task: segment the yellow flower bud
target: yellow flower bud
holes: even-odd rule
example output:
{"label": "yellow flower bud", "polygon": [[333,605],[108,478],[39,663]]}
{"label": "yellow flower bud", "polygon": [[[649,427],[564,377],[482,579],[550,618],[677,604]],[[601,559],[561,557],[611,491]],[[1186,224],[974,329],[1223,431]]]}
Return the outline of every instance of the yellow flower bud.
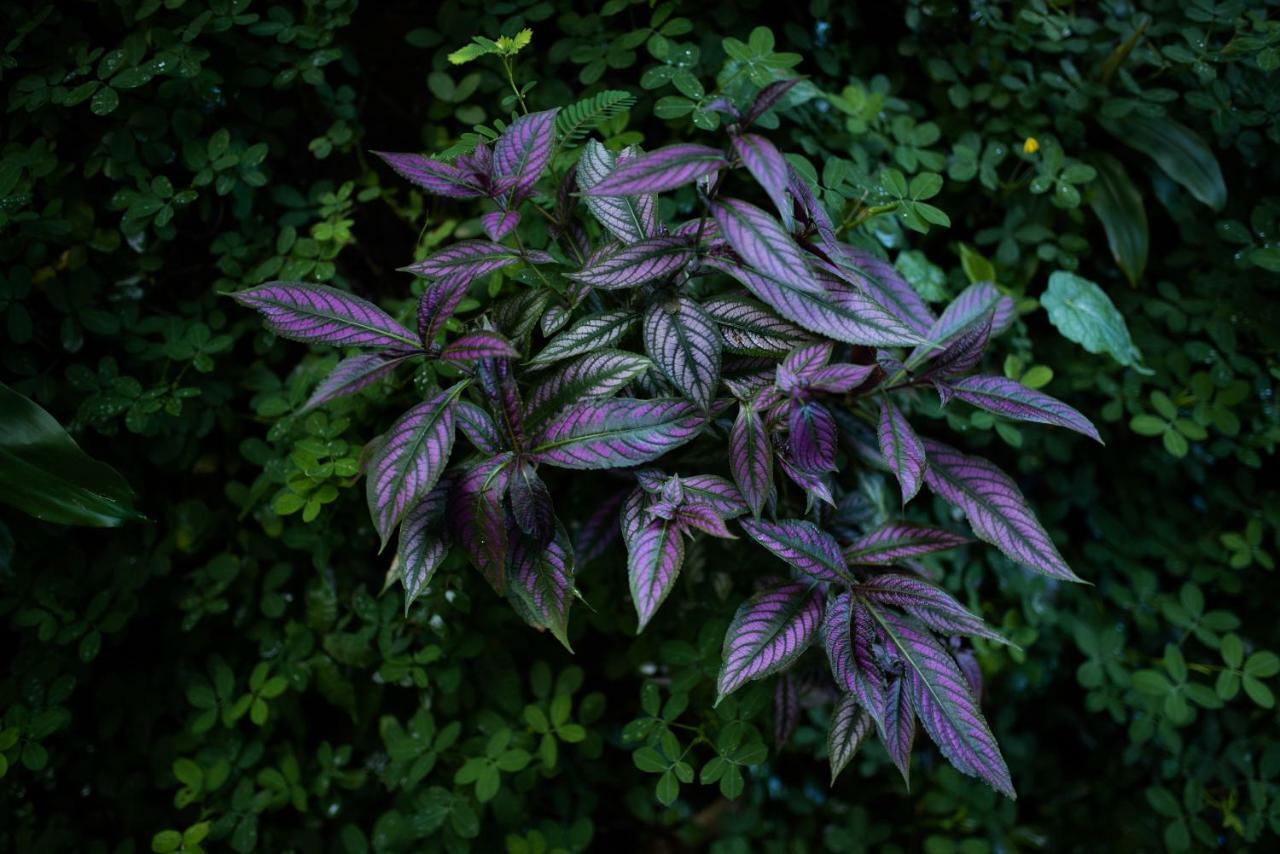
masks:
{"label": "yellow flower bud", "polygon": [[1036,153],[1040,147],[1038,140],[1034,137],[1027,137],[1024,141],[1022,148],[1023,152],[1028,155]]}

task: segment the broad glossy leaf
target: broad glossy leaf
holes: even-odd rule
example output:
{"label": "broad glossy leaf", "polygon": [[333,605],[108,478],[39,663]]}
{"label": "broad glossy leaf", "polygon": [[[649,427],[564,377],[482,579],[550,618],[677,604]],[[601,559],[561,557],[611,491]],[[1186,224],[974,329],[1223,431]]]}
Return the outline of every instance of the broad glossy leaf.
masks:
{"label": "broad glossy leaf", "polygon": [[902,678],[916,713],[924,729],[955,768],[962,773],[977,777],[1012,799],[1016,797],[1005,761],[962,672],[942,645],[918,622],[883,609],[872,607],[873,614],[905,666]]}
{"label": "broad glossy leaf", "polygon": [[448,462],[454,442],[454,401],[467,385],[463,382],[436,393],[401,416],[385,433],[370,457],[367,475],[367,501],[371,516],[384,546],[408,509],[434,487]]}
{"label": "broad glossy leaf", "polygon": [[560,333],[547,344],[541,352],[528,363],[531,367],[541,367],[568,358],[581,355],[614,346],[630,332],[636,321],[636,314],[628,310],[618,310],[584,318],[575,323],[568,329]]}
{"label": "broad glossy leaf", "polygon": [[765,191],[776,208],[784,228],[789,232],[794,228],[793,202],[788,190],[788,164],[779,150],[766,138],[751,132],[731,137],[734,150],[752,176]]}
{"label": "broad glossy leaf", "polygon": [[901,487],[903,506],[918,493],[923,481],[926,463],[925,452],[920,439],[903,414],[888,398],[884,397],[881,401],[878,428],[877,432],[880,450],[886,462],[897,478]]}
{"label": "broad glossy leaf", "polygon": [[870,716],[853,695],[845,694],[837,701],[833,710],[827,736],[827,746],[831,771],[830,783],[834,784],[839,775],[850,762],[863,742],[872,730],[873,723]]}
{"label": "broad glossy leaf", "polygon": [[914,332],[922,336],[927,335],[937,319],[924,301],[892,264],[858,248],[842,244],[843,253],[835,258],[836,268],[842,275],[861,287],[878,303],[886,308]]}
{"label": "broad glossy leaf", "polygon": [[418,331],[421,342],[426,346],[430,346],[441,332],[461,301],[466,295],[473,278],[469,274],[461,273],[442,278],[427,285],[420,299],[418,309]]}
{"label": "broad glossy leaf", "polygon": [[512,343],[496,332],[489,330],[478,330],[458,337],[445,346],[440,354],[441,358],[456,361],[474,361],[482,359],[519,357],[519,352]]}
{"label": "broad glossy leaf", "polygon": [[994,545],[1012,560],[1050,576],[1070,581],[1081,581],[1071,571],[1012,479],[988,460],[965,455],[950,446],[925,438],[924,443],[929,462],[926,472],[926,482],[934,493],[963,510],[978,537]]}
{"label": "broad glossy leaf", "polygon": [[875,603],[894,606],[912,615],[929,628],[945,635],[968,635],[986,638],[1001,643],[1009,642],[992,629],[978,616],[968,610],[943,589],[917,576],[893,573],[886,573],[869,578],[857,586],[858,595]]}
{"label": "broad glossy leaf", "polygon": [[1226,204],[1227,190],[1220,167],[1211,149],[1201,137],[1189,128],[1166,117],[1147,116],[1135,111],[1119,119],[1101,118],[1102,125],[1120,141],[1153,159],[1169,177],[1187,189],[1198,200],[1216,210],[1221,210]]}
{"label": "broad glossy leaf", "polygon": [[552,151],[555,118],[559,108],[522,115],[510,124],[494,146],[493,164],[496,182],[504,187],[510,185],[516,199],[529,193],[548,164]]}
{"label": "broad glossy leaf", "polygon": [[585,191],[587,196],[618,196],[641,195],[665,192],[693,182],[728,165],[722,153],[709,147],[688,142],[665,147],[640,155],[617,166],[612,173]]}
{"label": "broad glossy leaf", "polygon": [[883,719],[885,705],[885,692],[883,676],[877,663],[873,647],[876,629],[871,613],[847,591],[843,591],[829,601],[821,629],[822,639],[832,676],[841,691],[854,694],[877,722]]}
{"label": "broad glossy leaf", "polygon": [[730,468],[736,482],[754,517],[758,519],[773,490],[773,449],[767,430],[759,413],[745,403],[740,405],[739,411],[729,437],[729,458]]}
{"label": "broad glossy leaf", "polygon": [[400,527],[397,554],[397,574],[404,589],[406,617],[413,602],[425,592],[432,578],[448,553],[448,548],[443,535],[443,522],[446,489],[442,486],[438,486],[410,509]]}
{"label": "broad glossy leaf", "polygon": [[697,303],[687,297],[677,295],[650,304],[645,311],[642,330],[647,353],[663,374],[681,393],[704,409],[709,408],[716,395],[720,375],[722,344],[719,330],[714,321]]}
{"label": "broad glossy leaf", "polygon": [[725,520],[744,514],[748,509],[742,494],[734,484],[719,475],[686,475],[679,480],[685,501],[708,506]]}
{"label": "broad glossy leaf", "polygon": [[969,538],[941,529],[912,524],[895,522],[887,524],[869,533],[850,544],[843,552],[850,565],[886,565],[940,551],[951,549],[972,542]]}
{"label": "broad glossy leaf", "polygon": [[499,432],[496,422],[485,409],[463,398],[456,400],[454,416],[458,427],[477,450],[489,455],[496,455],[505,450],[506,443]]}
{"label": "broad glossy leaf", "polygon": [[1142,364],[1142,354],[1133,343],[1123,317],[1108,296],[1097,284],[1072,273],[1057,271],[1050,275],[1048,286],[1040,300],[1047,312],[1051,323],[1067,338],[1094,354],[1109,353],[1118,363],[1134,368],[1141,373],[1151,373]]}
{"label": "broad glossy leaf", "polygon": [[499,593],[505,592],[505,576],[509,536],[503,501],[508,489],[514,455],[508,451],[475,464],[463,470],[454,483],[449,496],[448,519],[455,539],[464,549],[472,563]]}
{"label": "broad glossy leaf", "polygon": [[722,653],[722,664],[717,683],[717,704],[727,695],[749,681],[762,678],[785,668],[807,649],[817,634],[823,615],[823,601],[821,593],[807,582],[787,582],[757,593],[739,607],[726,633]]}
{"label": "broad glossy leaf", "polygon": [[1014,380],[996,376],[971,376],[947,383],[954,396],[984,410],[1017,420],[1041,423],[1062,427],[1085,435],[1101,443],[1101,439],[1095,427],[1086,417],[1070,406],[1046,394],[1029,388]]}
{"label": "broad glossy leaf", "polygon": [[270,282],[261,286],[231,294],[236,301],[261,313],[271,330],[282,337],[298,341],[344,346],[384,348],[393,350],[418,349],[420,345],[417,337],[372,303],[346,292],[326,286],[295,282]]}
{"label": "broad glossy leaf", "polygon": [[720,327],[725,349],[732,353],[755,356],[780,356],[810,339],[809,333],[790,322],[783,319],[767,308],[754,300],[741,296],[714,297],[701,305],[715,320]]}
{"label": "broad glossy leaf", "polygon": [[87,455],[50,414],[31,400],[0,382],[0,500],[38,519],[59,524],[112,527],[146,518],[134,508],[135,496],[126,480],[113,468]]}
{"label": "broad glossy leaf", "polygon": [[392,373],[398,366],[405,363],[412,356],[389,356],[378,352],[348,357],[339,362],[319,385],[298,412],[306,412],[332,400],[359,392]]}
{"label": "broad glossy leaf", "polygon": [[725,199],[711,203],[711,211],[724,237],[738,254],[758,273],[797,291],[822,296],[826,291],[810,269],[809,259],[783,227],[765,211],[746,202],[734,199]]}
{"label": "broad glossy leaf", "polygon": [[534,627],[549,630],[567,649],[572,650],[567,637],[568,615],[573,600],[575,568],[573,551],[568,537],[563,528],[556,524],[553,538],[543,546],[517,532],[512,542],[506,574],[506,593],[518,613]]}
{"label": "broad glossy leaf", "polygon": [[1105,152],[1095,152],[1087,160],[1097,171],[1097,177],[1087,196],[1088,203],[1103,225],[1111,252],[1118,265],[1131,284],[1136,284],[1142,276],[1146,266],[1149,248],[1149,228],[1142,195],[1133,184],[1122,163],[1115,157]]}
{"label": "broad glossy leaf", "polygon": [[838,584],[852,583],[853,579],[838,545],[833,537],[809,521],[790,519],[773,522],[765,520],[743,519],[739,522],[752,539],[795,568],[821,581]]}
{"label": "broad glossy leaf", "polygon": [[[627,195],[613,196],[585,195],[588,209],[597,220],[616,237],[624,243],[635,243],[655,235],[656,196],[650,195]],[[578,188],[584,193],[599,183],[615,170],[618,161],[625,163],[629,157],[625,156],[617,158],[595,139],[587,141],[578,164],[577,175]]]}
{"label": "broad glossy leaf", "polygon": [[461,199],[480,197],[485,192],[473,174],[454,165],[429,158],[423,155],[410,153],[372,152],[386,163],[403,178],[435,195]]}
{"label": "broad glossy leaf", "polygon": [[534,386],[527,405],[526,420],[531,424],[538,424],[567,406],[588,398],[607,398],[617,393],[653,366],[649,359],[639,355],[618,350],[600,349],[564,366]]}
{"label": "broad glossy leaf", "polygon": [[544,252],[521,253],[518,249],[487,240],[467,240],[455,243],[421,261],[401,269],[419,276],[433,279],[464,276],[474,279],[503,268],[526,261],[536,264],[547,263],[554,260]]}
{"label": "broad glossy leaf", "polygon": [[646,239],[629,244],[615,244],[604,247],[588,258],[581,270],[568,274],[568,278],[604,290],[611,290],[634,287],[673,275],[685,266],[693,256],[693,247],[685,238],[673,236]]}
{"label": "broad glossy leaf", "polygon": [[989,282],[975,282],[959,294],[946,308],[925,337],[927,341],[909,355],[907,365],[914,366],[943,353],[951,342],[978,324],[990,324],[989,337],[994,338],[1009,328],[1015,317],[1015,307],[1012,299],[1002,294]]}
{"label": "broad glossy leaf", "polygon": [[788,419],[788,442],[791,461],[800,470],[814,474],[835,471],[837,467],[835,461],[838,430],[834,419],[827,407],[813,401],[794,401],[790,405]]}
{"label": "broad glossy leaf", "polygon": [[554,466],[573,469],[597,469],[623,467],[651,461],[694,438],[705,426],[705,416],[695,405],[683,400],[660,399],[642,400],[616,398],[602,401],[584,401],[567,408],[550,420],[541,430],[532,444],[531,456]]}
{"label": "broad glossy leaf", "polygon": [[637,632],[642,631],[674,587],[684,560],[685,548],[682,535],[674,520],[655,518],[647,521],[637,520],[638,528],[632,536],[627,538],[627,563],[631,594],[639,621]]}
{"label": "broad glossy leaf", "polygon": [[992,314],[979,321],[954,338],[929,364],[921,376],[943,378],[965,373],[974,368],[980,362],[990,338]]}

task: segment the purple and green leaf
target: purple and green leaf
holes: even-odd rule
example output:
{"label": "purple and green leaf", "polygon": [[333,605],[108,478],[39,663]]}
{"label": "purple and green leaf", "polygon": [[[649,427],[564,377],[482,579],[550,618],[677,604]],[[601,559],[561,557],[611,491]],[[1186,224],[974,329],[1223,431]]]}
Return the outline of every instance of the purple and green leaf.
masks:
{"label": "purple and green leaf", "polygon": [[771,280],[800,292],[822,297],[826,290],[810,269],[810,257],[805,254],[782,226],[765,211],[746,202],[734,199],[724,199],[711,203],[711,211],[723,235],[733,249],[758,273]]}
{"label": "purple and green leaf", "polygon": [[559,108],[522,115],[509,125],[494,146],[493,167],[496,183],[505,188],[510,187],[514,198],[519,199],[529,194],[549,162],[553,145],[555,118]]}
{"label": "purple and green leaf", "polygon": [[834,784],[839,775],[847,766],[872,729],[873,724],[870,716],[853,695],[845,694],[836,703],[833,709],[827,736],[827,746],[831,771],[830,784]]}
{"label": "purple and green leaf", "polygon": [[385,312],[366,300],[335,288],[307,283],[277,281],[231,294],[236,301],[261,313],[269,328],[279,336],[298,341],[339,346],[368,347],[403,351],[420,349],[417,337]]}
{"label": "purple and green leaf", "polygon": [[[654,236],[656,229],[656,197],[652,195],[630,195],[606,196],[586,194],[585,199],[589,211],[607,230],[624,243],[635,243]],[[615,171],[619,161],[624,164],[629,158],[621,156],[617,157],[596,140],[589,140],[578,163],[577,176],[578,187],[585,194]]]}
{"label": "purple and green leaf", "polygon": [[568,406],[588,398],[598,399],[611,397],[654,366],[643,356],[618,350],[600,349],[562,367],[532,388],[526,410],[526,421],[531,424],[539,424]]}
{"label": "purple and green leaf", "polygon": [[940,551],[951,549],[972,542],[969,538],[941,529],[905,523],[889,523],[867,534],[850,544],[844,551],[845,558],[851,565],[886,565]]}
{"label": "purple and green leaf", "polygon": [[425,592],[434,574],[448,554],[448,547],[443,535],[442,523],[445,507],[446,485],[440,484],[410,509],[400,527],[396,561],[396,572],[404,589],[404,608],[406,617],[413,602]]}
{"label": "purple and green leaf", "polygon": [[642,329],[647,353],[662,373],[682,394],[705,410],[710,407],[719,385],[722,350],[720,332],[713,319],[695,302],[687,297],[677,295],[650,304],[645,311]]}
{"label": "purple and green leaf", "polygon": [[950,392],[957,398],[989,412],[1017,420],[1047,424],[1062,427],[1085,435],[1101,443],[1101,438],[1095,426],[1082,414],[1072,407],[1044,393],[1027,387],[1018,381],[996,376],[971,376],[948,382]]}
{"label": "purple and green leaf", "polygon": [[413,357],[408,355],[397,356],[380,353],[371,353],[348,357],[339,362],[334,368],[317,386],[313,393],[299,410],[299,415],[335,399],[357,393],[392,373],[397,367]]}
{"label": "purple and green leaf", "polygon": [[823,615],[823,599],[820,591],[808,582],[786,582],[756,594],[739,607],[726,633],[722,651],[722,665],[717,681],[717,705],[726,696],[749,681],[763,678],[788,666],[808,648],[817,634]]}
{"label": "purple and green leaf", "polygon": [[565,359],[582,355],[613,346],[623,339],[635,325],[636,317],[634,312],[627,310],[617,310],[583,318],[551,340],[540,353],[528,362],[529,367],[537,368]]}
{"label": "purple and green leaf", "polygon": [[853,579],[838,545],[833,537],[809,521],[794,519],[772,522],[765,520],[743,519],[739,522],[750,537],[791,566],[818,580],[835,584],[853,584]]}
{"label": "purple and green leaf", "polygon": [[791,461],[799,469],[808,473],[817,474],[836,470],[837,425],[829,410],[821,404],[811,401],[793,401],[789,407],[788,432]]}
{"label": "purple and green leaf", "polygon": [[877,432],[880,450],[887,464],[900,483],[902,494],[902,502],[904,506],[917,494],[923,482],[926,460],[923,444],[903,414],[887,396],[881,399],[880,415]]}
{"label": "purple and green leaf", "polygon": [[637,631],[642,631],[674,587],[684,560],[685,548],[679,526],[672,520],[656,518],[639,522],[637,530],[627,540],[627,566],[632,597],[639,621]]}
{"label": "purple and green leaf", "polygon": [[603,247],[588,258],[581,270],[568,274],[568,278],[603,290],[612,290],[634,287],[670,276],[684,267],[693,256],[693,247],[686,238],[670,236],[650,238],[629,244],[611,244]]}
{"label": "purple and green leaf", "polygon": [[754,517],[759,518],[774,488],[773,475],[773,448],[767,430],[760,415],[747,404],[742,403],[729,437],[729,460],[731,472]]}
{"label": "purple and green leaf", "polygon": [[572,653],[567,634],[569,610],[574,596],[574,556],[569,539],[563,528],[557,524],[552,538],[543,546],[517,532],[512,539],[509,562],[506,571],[506,593],[518,613],[535,628],[546,629]]}
{"label": "purple and green leaf", "polygon": [[702,306],[714,319],[719,326],[726,351],[742,355],[765,357],[774,357],[784,355],[799,344],[806,342],[810,337],[809,333],[794,324],[779,317],[764,306],[751,299],[741,296],[724,296],[705,301]]}
{"label": "purple and green leaf", "polygon": [[767,139],[757,134],[745,133],[732,138],[732,143],[735,151],[750,174],[765,191],[777,210],[784,228],[789,232],[794,229],[794,204],[788,190],[788,164],[779,150]]}
{"label": "purple and green leaf", "polygon": [[585,191],[586,196],[635,196],[665,192],[691,183],[728,165],[722,153],[714,148],[692,143],[683,143],[669,146],[637,156],[620,164],[608,175]]}
{"label": "purple and green leaf", "polygon": [[981,637],[1000,643],[1009,644],[1008,640],[992,629],[978,616],[968,610],[945,590],[916,576],[896,573],[886,573],[869,578],[857,586],[858,595],[875,603],[894,606],[912,615],[929,628],[944,635],[965,635]]}
{"label": "purple and green leaf", "polygon": [[424,155],[409,153],[373,152],[403,178],[435,195],[461,199],[480,197],[486,192],[474,175],[468,171],[451,164],[429,158]]}
{"label": "purple and green leaf", "polygon": [[695,405],[683,400],[662,399],[642,400],[617,398],[601,401],[587,400],[571,406],[556,415],[543,427],[534,441],[531,453],[533,458],[554,466],[573,469],[601,469],[623,467],[649,462],[693,439],[705,426],[705,416]]}
{"label": "purple and green leaf", "polygon": [[473,564],[497,592],[504,592],[508,544],[508,527],[503,501],[508,489],[514,455],[508,451],[477,463],[463,470],[450,491],[448,517],[455,541],[461,545]]}

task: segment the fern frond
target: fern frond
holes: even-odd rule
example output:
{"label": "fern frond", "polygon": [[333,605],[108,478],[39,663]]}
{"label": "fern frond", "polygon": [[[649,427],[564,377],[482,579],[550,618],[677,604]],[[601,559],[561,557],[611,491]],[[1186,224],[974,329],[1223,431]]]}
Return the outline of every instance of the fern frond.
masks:
{"label": "fern frond", "polygon": [[577,144],[585,135],[605,121],[630,108],[635,104],[636,98],[628,92],[620,90],[606,90],[579,101],[560,111],[556,119],[556,128],[559,138],[559,144],[563,149]]}

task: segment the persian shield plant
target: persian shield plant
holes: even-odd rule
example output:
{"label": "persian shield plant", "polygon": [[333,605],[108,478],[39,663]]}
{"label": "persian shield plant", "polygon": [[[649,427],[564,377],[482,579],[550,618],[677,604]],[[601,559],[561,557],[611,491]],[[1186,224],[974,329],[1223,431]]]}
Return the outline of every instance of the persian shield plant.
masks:
{"label": "persian shield plant", "polygon": [[[1090,421],[1068,405],[1002,376],[974,374],[986,347],[1014,322],[1014,302],[989,282],[974,283],[936,315],[890,264],[844,240],[803,172],[758,129],[759,120],[786,101],[797,79],[768,84],[746,105],[717,100],[725,137],[719,146],[687,141],[646,152],[581,141],[583,107],[527,113],[448,158],[399,153],[380,155],[394,171],[429,194],[493,205],[481,220],[486,238],[459,241],[404,269],[425,281],[414,328],[352,293],[316,284],[277,281],[234,294],[282,337],[355,349],[316,389],[307,408],[359,391],[415,362],[434,361],[443,380],[369,445],[365,470],[369,510],[384,547],[399,531],[395,565],[409,608],[452,549],[458,549],[527,622],[568,644],[577,552],[597,552],[620,531],[639,630],[643,630],[673,590],[691,538],[739,539],[760,558],[756,593],[739,606],[723,642],[718,697],[789,668],[812,645],[824,651],[836,697],[828,740],[833,780],[873,730],[905,777],[917,722],[956,768],[1014,797],[1009,771],[979,706],[979,675],[953,654],[960,636],[1005,640],[924,573],[917,558],[969,543],[969,536],[904,520],[857,532],[831,522],[860,465],[888,470],[899,482],[903,507],[925,487],[965,515],[975,536],[1029,569],[1065,581],[1078,581],[1010,476],[992,463],[920,434],[907,417],[929,394],[1013,419],[1063,427],[1099,439]],[[547,468],[624,473],[630,491],[586,520],[564,517],[543,476]],[[515,268],[528,286],[463,325],[452,316],[474,283],[503,268]],[[663,221],[659,195],[693,188],[696,212],[683,221]],[[689,471],[680,461],[691,442],[724,451],[719,471]]]}

